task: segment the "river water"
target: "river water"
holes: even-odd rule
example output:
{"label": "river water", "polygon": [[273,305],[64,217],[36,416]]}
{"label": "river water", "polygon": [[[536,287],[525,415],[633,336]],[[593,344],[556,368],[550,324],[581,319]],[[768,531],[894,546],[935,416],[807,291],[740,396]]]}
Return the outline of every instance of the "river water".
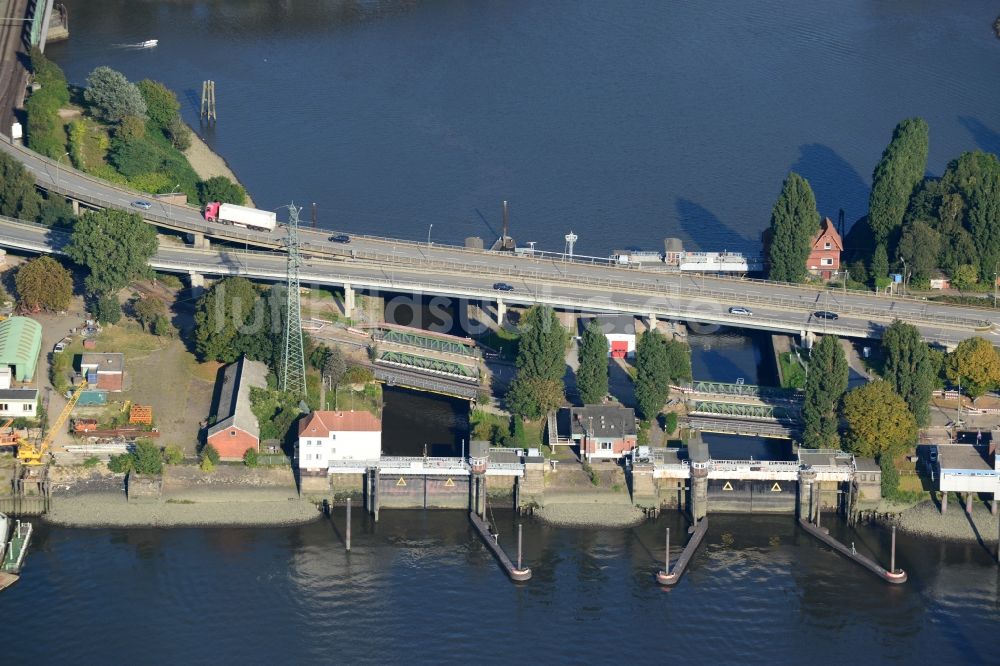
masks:
{"label": "river water", "polygon": [[[898,120],[917,114],[931,125],[930,172],[939,173],[958,153],[975,148],[1000,151],[999,43],[991,32],[998,5],[989,0],[949,3],[907,0],[842,0],[824,3],[795,0],[760,0],[708,6],[698,1],[507,0],[221,0],[205,1],[67,0],[73,38],[48,50],[76,83],[97,65],[111,65],[135,80],[153,76],[181,93],[185,118],[197,127],[201,82],[212,78],[217,84],[219,121],[205,137],[229,162],[261,207],[318,202],[320,224],[345,230],[424,239],[448,242],[499,235],[501,200],[510,199],[513,236],[559,252],[570,229],[578,233],[577,253],[603,255],[618,245],[661,249],[664,236],[680,236],[690,247],[755,251],[786,173],[793,168],[811,180],[821,212],[835,219],[839,208],[851,221],[866,213],[870,175]],[[134,50],[121,45],[159,38],[156,49]]]}
{"label": "river water", "polygon": [[[73,38],[48,50],[78,83],[98,64],[109,64],[135,79],[151,76],[182,92],[185,118],[197,126],[197,92],[203,79],[217,80],[220,121],[206,138],[226,157],[262,207],[317,201],[324,226],[423,239],[431,222],[438,242],[497,234],[500,199],[511,199],[514,235],[557,250],[571,228],[580,235],[577,252],[601,254],[620,244],[659,248],[662,237],[676,235],[705,249],[753,249],[788,168],[810,177],[824,214],[863,215],[871,170],[898,119],[919,113],[932,125],[931,172],[964,149],[998,149],[1000,44],[990,33],[996,3],[974,0],[956,4],[899,0],[844,0],[838,3],[762,0],[754,3],[417,0],[145,2],[68,0]],[[717,516],[684,581],[668,592],[653,583],[666,526],[679,536],[686,525],[676,513],[629,530],[570,530],[525,521],[526,559],[536,575],[527,585],[512,586],[471,531],[462,512],[384,511],[377,527],[356,511],[351,554],[342,551],[343,516],[301,527],[264,530],[70,530],[41,526],[21,582],[0,596],[4,616],[3,663],[194,663],[404,663],[437,661],[652,662],[881,663],[891,661],[990,663],[1000,649],[1000,577],[984,547],[900,536],[899,563],[911,576],[905,586],[889,587],[798,531],[791,517]],[[766,383],[761,351],[742,336],[693,340],[695,375],[709,379]],[[385,411],[400,415],[394,439],[453,443],[461,432],[455,404],[421,402],[390,390]],[[886,564],[889,555],[884,529],[848,530],[827,520],[840,536]],[[495,508],[503,544],[512,545],[513,516]],[[139,51],[113,46],[158,38],[157,49]]]}

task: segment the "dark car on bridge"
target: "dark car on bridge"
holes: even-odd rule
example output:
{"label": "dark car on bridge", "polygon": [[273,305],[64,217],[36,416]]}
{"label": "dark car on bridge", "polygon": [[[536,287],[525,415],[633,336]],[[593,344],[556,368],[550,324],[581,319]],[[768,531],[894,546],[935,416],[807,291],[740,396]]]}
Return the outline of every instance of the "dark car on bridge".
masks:
{"label": "dark car on bridge", "polygon": [[506,292],[514,291],[514,287],[507,283],[503,282],[498,282],[493,285],[494,290]]}
{"label": "dark car on bridge", "polygon": [[838,314],[833,312],[823,310],[825,311],[817,311],[813,313],[816,318],[827,320],[836,320],[840,317]]}
{"label": "dark car on bridge", "polygon": [[331,242],[342,243],[351,243],[351,238],[346,234],[340,234],[336,235],[332,235],[327,239]]}

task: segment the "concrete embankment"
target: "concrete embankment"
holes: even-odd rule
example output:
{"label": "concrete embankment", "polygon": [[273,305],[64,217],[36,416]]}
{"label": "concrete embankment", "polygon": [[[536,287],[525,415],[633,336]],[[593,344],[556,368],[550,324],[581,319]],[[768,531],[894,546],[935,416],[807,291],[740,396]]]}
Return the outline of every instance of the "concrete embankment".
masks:
{"label": "concrete embankment", "polygon": [[209,475],[193,467],[169,467],[165,469],[161,490],[158,497],[145,497],[140,501],[126,499],[123,476],[97,473],[71,475],[63,472],[53,485],[52,509],[45,519],[54,524],[78,527],[176,527],[199,526],[280,526],[306,523],[322,517],[316,504],[299,499],[291,469],[265,469],[249,470],[236,466],[221,466]]}

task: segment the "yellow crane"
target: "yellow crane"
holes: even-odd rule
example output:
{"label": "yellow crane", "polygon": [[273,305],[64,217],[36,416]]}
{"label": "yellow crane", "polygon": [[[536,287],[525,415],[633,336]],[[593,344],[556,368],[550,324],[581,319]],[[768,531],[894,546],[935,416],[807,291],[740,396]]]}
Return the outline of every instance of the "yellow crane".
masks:
{"label": "yellow crane", "polygon": [[67,420],[82,394],[88,385],[86,379],[77,387],[57,419],[38,446],[22,441],[18,447],[17,458],[24,465],[42,465],[44,457],[48,452],[49,448],[57,433],[64,427]]}

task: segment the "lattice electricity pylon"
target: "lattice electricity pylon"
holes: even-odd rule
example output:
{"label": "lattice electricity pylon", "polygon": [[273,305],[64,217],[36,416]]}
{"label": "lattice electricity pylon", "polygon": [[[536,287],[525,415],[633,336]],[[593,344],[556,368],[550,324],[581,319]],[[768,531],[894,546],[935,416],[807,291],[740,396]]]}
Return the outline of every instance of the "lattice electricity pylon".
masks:
{"label": "lattice electricity pylon", "polygon": [[282,361],[282,390],[293,393],[303,399],[307,397],[303,336],[301,325],[300,280],[299,276],[301,260],[298,231],[298,214],[301,208],[295,207],[293,202],[289,207],[289,221],[286,228],[288,233],[287,244],[286,306],[286,320]]}

